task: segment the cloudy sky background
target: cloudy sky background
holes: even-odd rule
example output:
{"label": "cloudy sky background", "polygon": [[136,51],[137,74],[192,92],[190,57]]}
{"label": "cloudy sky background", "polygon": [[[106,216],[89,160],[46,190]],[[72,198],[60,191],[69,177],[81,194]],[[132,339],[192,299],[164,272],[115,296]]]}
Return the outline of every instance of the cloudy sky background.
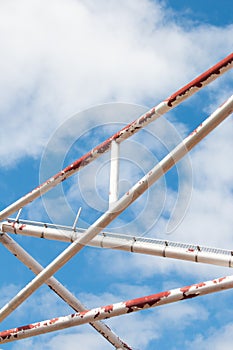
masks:
{"label": "cloudy sky background", "polygon": [[[0,103],[0,170],[1,210],[47,178],[156,104],[231,52],[233,39],[232,8],[231,1],[189,1],[151,1],[145,0],[105,1],[52,0],[48,2],[36,0],[1,0],[0,5],[0,68],[1,72],[0,87],[1,94]],[[231,159],[233,125],[231,116],[171,172],[114,222],[110,228],[115,231],[232,249],[233,202],[232,188],[233,170]],[[232,273],[228,269],[110,251],[86,248],[56,275],[67,286],[89,307],[93,307],[141,296]],[[232,302],[231,291],[114,319],[108,322],[121,337],[136,349],[153,349],[157,347],[171,349],[187,348],[192,349],[230,349],[233,332],[233,318],[229,306]],[[121,146],[122,157],[120,189],[122,193],[145,173],[231,94],[233,73],[229,73]],[[21,218],[71,224],[80,205],[83,209],[79,224],[87,228],[107,207],[109,156],[107,155],[40,200],[24,209]],[[4,345],[3,349],[65,350],[77,345],[80,349],[111,349],[110,345],[87,326]],[[72,311],[43,286],[14,313],[2,323],[1,330],[56,316],[68,314]],[[4,267],[0,284],[2,306],[34,276],[2,247],[0,247]],[[17,237],[17,241],[34,255],[45,266],[66,247],[58,242],[43,242],[25,237]],[[168,235],[168,227],[173,229]]]}

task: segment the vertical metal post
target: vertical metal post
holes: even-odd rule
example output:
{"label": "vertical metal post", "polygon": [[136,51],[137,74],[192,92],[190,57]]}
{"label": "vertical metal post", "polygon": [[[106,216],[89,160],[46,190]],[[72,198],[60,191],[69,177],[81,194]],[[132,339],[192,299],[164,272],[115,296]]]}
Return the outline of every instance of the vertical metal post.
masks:
{"label": "vertical metal post", "polygon": [[18,222],[19,220],[19,218],[21,214],[23,208],[20,208],[16,216],[15,221]]}
{"label": "vertical metal post", "polygon": [[79,219],[81,212],[82,208],[80,207],[77,214],[72,228],[75,233],[76,231],[76,229],[77,223]]}
{"label": "vertical metal post", "polygon": [[109,196],[109,208],[111,208],[112,204],[116,202],[118,200],[119,180],[119,160],[120,144],[118,144],[114,139],[111,143],[111,156],[110,173],[110,177]]}

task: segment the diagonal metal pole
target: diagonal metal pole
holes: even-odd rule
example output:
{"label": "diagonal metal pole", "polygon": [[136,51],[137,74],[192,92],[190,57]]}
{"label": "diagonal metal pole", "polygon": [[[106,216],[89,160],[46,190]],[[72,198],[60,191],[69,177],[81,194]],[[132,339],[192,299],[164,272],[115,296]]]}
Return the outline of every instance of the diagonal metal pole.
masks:
{"label": "diagonal metal pole", "polygon": [[181,159],[197,144],[216,127],[228,116],[233,112],[233,96],[232,96],[224,103],[212,114],[196,129],[187,137],[181,143],[150,171],[124,195],[106,212],[89,227],[82,236],[78,238],[45,268],[8,303],[0,310],[0,321],[2,320],[14,310],[36,290],[49,278],[63,266],[109,224],[132,203],[141,195],[155,182],[161,177]]}
{"label": "diagonal metal pole", "polygon": [[213,293],[233,288],[233,276],[228,276],[180,288],[174,289],[143,297],[109,305],[100,307],[87,311],[66,316],[59,317],[52,319],[39,322],[0,332],[0,343],[5,343],[55,331],[92,322],[95,320],[101,320],[117,316],[139,311],[167,304]]}
{"label": "diagonal metal pole", "polygon": [[[32,271],[36,274],[39,274],[43,270],[43,266],[42,266],[27,252],[16,242],[9,236],[4,233],[0,235],[0,242],[18,259],[24,264]],[[50,277],[46,282],[50,289],[52,290],[60,297],[71,307],[77,312],[86,312],[86,309],[82,303],[66,288],[56,279],[54,277]],[[123,350],[133,350],[124,342],[106,325],[100,321],[93,321],[90,325],[95,329],[108,341],[114,346]]]}
{"label": "diagonal metal pole", "polygon": [[4,209],[0,213],[0,221],[4,220],[15,212],[54,187],[102,155],[110,150],[112,142],[113,141],[120,143],[139,131],[139,130],[169,111],[201,89],[226,72],[233,67],[233,52],[208,70],[180,89],[143,115],[136,120],[129,124],[111,137],[93,149],[61,171],[15,202]]}

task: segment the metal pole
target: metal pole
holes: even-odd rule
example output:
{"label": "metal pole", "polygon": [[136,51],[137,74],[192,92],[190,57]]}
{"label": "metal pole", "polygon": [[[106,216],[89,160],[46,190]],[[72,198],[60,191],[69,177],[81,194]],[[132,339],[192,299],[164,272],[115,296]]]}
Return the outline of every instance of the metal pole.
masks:
{"label": "metal pole", "polygon": [[[0,235],[0,242],[18,259],[32,271],[36,274],[39,274],[43,270],[43,266],[42,266],[27,252],[7,234],[4,233]],[[60,297],[71,307],[77,312],[85,312],[86,310],[85,306],[66,288],[56,279],[54,277],[50,277],[46,282],[50,289],[52,290]],[[133,350],[124,342],[106,325],[100,321],[92,321],[94,322],[89,324],[95,329],[108,341],[117,348],[121,348],[125,350]]]}
{"label": "metal pole", "polygon": [[[88,244],[88,246],[126,251],[134,253],[147,254],[155,256],[177,259],[228,267],[233,267],[233,253],[231,250],[208,247],[192,244],[140,237],[107,232],[103,232],[94,237]],[[75,235],[72,230],[46,227],[46,228],[39,226],[14,222],[10,223],[3,222],[1,228],[1,232],[7,232],[40,238],[55,240],[66,242],[72,242],[85,231],[78,229]]]}
{"label": "metal pole", "polygon": [[150,187],[155,182],[162,176],[208,134],[224,120],[228,116],[233,112],[233,96],[232,96],[212,114],[195,130],[187,137],[171,152],[159,163],[150,171],[124,195],[113,205],[112,209],[107,211],[88,228],[82,236],[78,238],[56,258],[26,286],[8,303],[0,310],[0,321],[1,321],[14,310],[36,290],[50,277],[62,267],[90,241],[127,208],[132,203]]}
{"label": "metal pole", "polygon": [[76,228],[81,212],[82,208],[80,207],[77,214],[72,228],[74,232],[76,232]]}
{"label": "metal pole", "polygon": [[217,292],[233,288],[233,276],[228,276],[180,288],[174,289],[143,297],[109,305],[96,308],[83,312],[51,319],[8,330],[0,332],[0,343],[5,343],[55,331],[92,322],[96,320],[101,320],[113,317],[147,309],[171,303]]}
{"label": "metal pole", "polygon": [[10,205],[0,212],[0,221],[4,220],[18,210],[59,184],[64,180],[80,170],[103,154],[110,150],[111,144],[114,139],[118,143],[120,143],[134,134],[144,127],[164,114],[204,87],[217,78],[229,70],[233,67],[233,52],[208,70],[173,94],[136,120],[125,127],[108,139],[93,149],[61,171],[33,190]]}
{"label": "metal pole", "polygon": [[15,219],[16,222],[18,222],[20,216],[23,208],[20,208]]}
{"label": "metal pole", "polygon": [[111,155],[110,174],[110,179],[109,198],[109,209],[118,199],[118,195],[119,175],[119,152],[120,144],[118,144],[114,139],[111,144]]}

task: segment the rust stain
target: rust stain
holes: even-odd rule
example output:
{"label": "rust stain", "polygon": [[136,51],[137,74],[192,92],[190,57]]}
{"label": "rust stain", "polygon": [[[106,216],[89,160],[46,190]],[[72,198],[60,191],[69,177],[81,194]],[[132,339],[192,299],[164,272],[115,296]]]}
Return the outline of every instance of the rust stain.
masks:
{"label": "rust stain", "polygon": [[196,285],[196,289],[202,287],[206,286],[206,283],[202,282],[194,285],[195,287]]}
{"label": "rust stain", "polygon": [[222,277],[218,279],[219,284],[220,283],[226,279],[226,277]]}
{"label": "rust stain", "polygon": [[8,330],[1,332],[0,333],[0,338],[4,340],[5,339],[9,339],[13,336],[15,336],[15,333],[26,330],[32,329],[36,327],[36,325],[30,324],[28,325],[22,326]]}
{"label": "rust stain", "polygon": [[194,252],[196,250],[193,248],[188,248],[188,250],[186,251],[190,252]]}
{"label": "rust stain", "polygon": [[59,322],[59,318],[54,318],[50,320],[49,323],[49,324],[53,324],[57,322],[58,320]]}
{"label": "rust stain", "polygon": [[127,313],[129,313],[135,311],[135,309],[142,309],[147,307],[151,307],[163,299],[169,296],[172,293],[169,291],[159,293],[149,296],[135,299],[125,302],[125,305],[128,309]]}
{"label": "rust stain", "polygon": [[191,286],[186,286],[181,288],[180,289],[180,290],[183,294],[188,292],[190,290]]}
{"label": "rust stain", "polygon": [[199,76],[173,94],[165,100],[170,108],[173,104],[180,97],[185,96],[183,95],[189,94],[190,90],[194,88],[201,88],[204,83],[212,76],[220,74],[222,69],[223,69],[228,65],[233,63],[233,53],[228,56],[220,62],[215,65],[204,73]]}
{"label": "rust stain", "polygon": [[143,124],[154,115],[154,109],[151,110],[146,113],[146,114],[139,118],[139,122],[138,120],[139,125]]}
{"label": "rust stain", "polygon": [[113,305],[109,305],[104,307],[104,311],[110,313],[112,310],[113,312]]}
{"label": "rust stain", "polygon": [[198,293],[191,293],[187,295],[184,293],[183,292],[183,296],[181,300],[191,299],[198,296],[200,294]]}
{"label": "rust stain", "polygon": [[94,319],[96,319],[100,314],[100,312],[99,311],[95,314]]}

